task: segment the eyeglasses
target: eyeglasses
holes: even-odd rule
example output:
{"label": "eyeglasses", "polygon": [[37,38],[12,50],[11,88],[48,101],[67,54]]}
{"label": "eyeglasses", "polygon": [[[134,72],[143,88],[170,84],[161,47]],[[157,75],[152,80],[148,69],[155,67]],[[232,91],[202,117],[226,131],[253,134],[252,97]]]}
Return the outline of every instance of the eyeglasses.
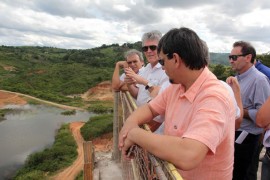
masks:
{"label": "eyeglasses", "polygon": [[129,65],[133,63],[134,64],[138,63],[140,61],[135,60],[134,61],[130,61],[126,63],[129,64]]}
{"label": "eyeglasses", "polygon": [[[164,59],[159,59],[158,61],[163,67],[164,65]],[[167,56],[171,53],[166,53],[168,54],[164,54]],[[167,60],[173,59],[171,58]]]}
{"label": "eyeglasses", "polygon": [[242,54],[240,55],[229,55],[228,57],[230,61],[231,58],[234,62],[235,61],[239,58],[237,57],[249,55],[247,54]]}
{"label": "eyeglasses", "polygon": [[155,45],[151,45],[149,46],[144,46],[142,47],[142,51],[147,52],[148,50],[149,47],[151,51],[155,51],[157,48],[157,46]]}

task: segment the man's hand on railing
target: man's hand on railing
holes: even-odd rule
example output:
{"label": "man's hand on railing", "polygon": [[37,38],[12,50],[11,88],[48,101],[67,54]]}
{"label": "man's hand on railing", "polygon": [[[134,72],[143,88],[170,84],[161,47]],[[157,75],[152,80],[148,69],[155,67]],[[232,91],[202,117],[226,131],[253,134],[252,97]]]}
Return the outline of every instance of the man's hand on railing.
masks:
{"label": "man's hand on railing", "polygon": [[[136,128],[134,128],[129,131],[130,132],[127,136],[124,141],[123,147],[121,149],[122,157],[125,159],[129,160],[134,158],[134,150],[136,145],[135,143],[134,136],[134,132],[136,135],[136,132],[140,131],[144,131],[144,130],[138,127]],[[132,139],[131,135],[132,137],[133,135],[133,141]]]}
{"label": "man's hand on railing", "polygon": [[136,122],[130,121],[127,120],[124,124],[124,125],[121,130],[119,134],[119,144],[118,146],[120,150],[121,150],[123,155],[126,156],[127,151],[134,143],[127,139],[127,138],[129,131],[133,129],[134,128],[139,128],[138,124],[134,123]]}
{"label": "man's hand on railing", "polygon": [[121,151],[122,155],[123,158],[127,160],[129,160],[133,158],[134,157],[132,152],[133,150],[133,148],[135,144],[132,140],[131,142],[130,139],[126,138],[124,144],[124,145]]}

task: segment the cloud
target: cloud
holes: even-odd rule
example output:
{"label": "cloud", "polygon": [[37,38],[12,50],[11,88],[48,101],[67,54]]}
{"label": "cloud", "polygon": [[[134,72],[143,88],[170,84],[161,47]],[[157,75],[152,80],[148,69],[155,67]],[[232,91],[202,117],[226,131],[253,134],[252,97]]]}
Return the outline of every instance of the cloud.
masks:
{"label": "cloud", "polygon": [[167,7],[182,8],[182,9],[198,7],[200,6],[207,5],[215,4],[216,3],[221,1],[215,0],[191,0],[187,1],[169,0],[165,0],[167,1],[161,0],[149,0],[148,3],[155,7],[162,8]]}
{"label": "cloud", "polygon": [[270,16],[270,2],[265,0],[259,1],[251,1],[247,3],[245,0],[236,1],[230,0],[192,0],[188,1],[168,0],[117,0],[50,0],[34,0],[30,1],[12,0],[2,0],[0,3],[0,45],[40,45],[64,48],[74,48],[82,49],[100,46],[103,44],[111,44],[115,43],[122,44],[126,42],[133,43],[141,40],[141,37],[144,32],[155,29],[159,30],[164,34],[172,28],[184,26],[191,28],[197,32],[200,37],[206,41],[211,52],[230,52],[232,43],[237,40],[245,40],[255,44],[258,52],[269,52],[270,37],[269,24],[265,19]]}

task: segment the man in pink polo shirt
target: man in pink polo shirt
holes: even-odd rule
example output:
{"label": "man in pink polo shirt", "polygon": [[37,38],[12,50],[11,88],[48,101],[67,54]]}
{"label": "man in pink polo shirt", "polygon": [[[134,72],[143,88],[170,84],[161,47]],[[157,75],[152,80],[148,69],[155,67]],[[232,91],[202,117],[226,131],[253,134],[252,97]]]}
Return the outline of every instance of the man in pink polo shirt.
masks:
{"label": "man in pink polo shirt", "polygon": [[[225,87],[207,67],[208,64],[203,42],[193,30],[183,27],[179,29],[173,29],[166,33],[159,42],[158,49],[160,60],[172,84],[148,104],[140,107],[129,116],[122,129],[119,136],[119,147],[122,151],[122,155],[126,156],[128,150],[133,144],[137,144],[156,156],[173,164],[177,167],[181,176],[186,180],[231,180],[232,176],[234,151],[235,110],[231,96]],[[138,127],[143,124],[149,121],[157,115],[165,115],[165,120],[164,135],[150,133]]]}

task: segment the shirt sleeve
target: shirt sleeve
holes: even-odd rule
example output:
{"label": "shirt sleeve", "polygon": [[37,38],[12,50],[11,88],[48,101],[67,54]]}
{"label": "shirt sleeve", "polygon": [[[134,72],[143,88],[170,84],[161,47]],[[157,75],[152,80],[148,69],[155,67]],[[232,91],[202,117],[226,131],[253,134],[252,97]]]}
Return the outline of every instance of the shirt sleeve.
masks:
{"label": "shirt sleeve", "polygon": [[254,94],[254,108],[250,109],[248,109],[248,113],[253,122],[256,122],[256,116],[257,112],[262,105],[267,99],[270,95],[270,88],[269,81],[265,78],[260,78],[262,79],[258,79],[254,85],[255,85],[255,88],[256,92]]}
{"label": "shirt sleeve", "polygon": [[169,79],[166,73],[164,73],[161,78],[160,81],[160,82],[159,86],[162,87],[164,83],[165,84],[170,84],[169,81]]}
{"label": "shirt sleeve", "polygon": [[165,114],[166,107],[168,95],[169,94],[171,93],[171,87],[169,86],[168,88],[164,89],[165,90],[161,92],[154,98],[149,103],[149,104],[158,114],[163,115]]}
{"label": "shirt sleeve", "polygon": [[121,77],[120,75],[120,79],[123,83],[124,81],[124,79],[126,75],[124,74],[126,73],[122,73]]}

